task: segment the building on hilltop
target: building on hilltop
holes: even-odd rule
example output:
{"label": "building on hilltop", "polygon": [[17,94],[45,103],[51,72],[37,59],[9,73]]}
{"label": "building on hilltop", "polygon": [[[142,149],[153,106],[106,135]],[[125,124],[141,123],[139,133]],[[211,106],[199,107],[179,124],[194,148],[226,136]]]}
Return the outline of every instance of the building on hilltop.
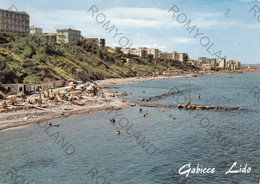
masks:
{"label": "building on hilltop", "polygon": [[205,70],[215,70],[217,65],[216,60],[216,58],[198,57],[200,58],[198,60],[201,64],[202,62],[202,69]]}
{"label": "building on hilltop", "polygon": [[81,31],[69,29],[57,29],[57,43],[71,43],[76,41],[80,41],[81,39]]}
{"label": "building on hilltop", "polygon": [[99,40],[98,38],[83,38],[83,39],[86,43],[90,43],[95,44],[99,46],[100,41]]}
{"label": "building on hilltop", "polygon": [[159,57],[159,49],[153,48],[147,48],[146,51],[147,49],[147,54],[150,55],[152,55],[153,59],[157,60]]}
{"label": "building on hilltop", "polygon": [[241,68],[241,62],[234,60],[229,60],[227,63],[227,69],[232,70],[237,70]]}
{"label": "building on hilltop", "polygon": [[167,57],[170,57],[167,52],[159,52],[159,58],[164,61],[168,60],[167,59]]}
{"label": "building on hilltop", "polygon": [[122,47],[115,47],[115,52],[119,53],[122,52],[123,52],[122,49]]}
{"label": "building on hilltop", "polygon": [[29,33],[30,29],[30,23],[29,16],[27,13],[20,11],[13,11],[0,9],[0,32],[4,32],[23,33]]}
{"label": "building on hilltop", "polygon": [[33,26],[30,28],[30,34],[40,37],[44,36],[43,35],[43,29],[42,28],[38,28]]}
{"label": "building on hilltop", "polygon": [[128,48],[116,47],[116,51],[118,52],[119,51],[123,52],[125,54],[133,54],[133,50],[136,50],[133,48]]}
{"label": "building on hilltop", "polygon": [[90,43],[98,45],[96,46],[105,47],[106,46],[106,42],[104,38],[101,39],[97,38],[86,38],[82,36],[81,35],[81,40],[87,42],[85,43]]}
{"label": "building on hilltop", "polygon": [[138,49],[132,49],[132,54],[136,55],[140,57],[147,57],[148,53],[147,55],[147,48],[145,47],[141,47]]}
{"label": "building on hilltop", "polygon": [[43,36],[46,40],[47,41],[55,43],[57,42],[57,34],[55,33],[44,33]]}
{"label": "building on hilltop", "polygon": [[178,61],[185,63],[188,61],[188,54],[186,53],[178,53]]}
{"label": "building on hilltop", "polygon": [[196,66],[200,68],[202,68],[202,62],[201,64],[198,60],[188,59],[190,60],[186,61],[192,65]]}
{"label": "building on hilltop", "polygon": [[106,47],[106,42],[104,38],[100,39],[100,47]]}
{"label": "building on hilltop", "polygon": [[176,61],[185,62],[185,64],[188,60],[188,54],[186,53],[179,53],[175,51],[171,53],[165,52],[163,52],[156,48],[152,48],[140,47],[138,49],[134,48],[123,48],[119,47],[117,48],[125,54],[131,54],[136,55],[140,57],[148,57],[152,56],[152,58],[156,60],[159,59],[165,61]]}
{"label": "building on hilltop", "polygon": [[226,59],[224,58],[220,58],[220,60],[218,64],[218,68],[221,69],[225,69],[227,67],[226,63]]}
{"label": "building on hilltop", "polygon": [[[153,48],[139,47],[138,49],[134,48],[121,48],[120,46],[120,51],[121,51],[125,54],[131,54],[136,55],[140,57],[143,57],[152,56],[153,59],[158,59],[159,57],[159,49]],[[119,50],[119,47],[118,48]]]}
{"label": "building on hilltop", "polygon": [[175,50],[172,54],[172,60],[175,61],[179,61],[179,55]]}
{"label": "building on hilltop", "polygon": [[161,53],[160,58],[161,59],[165,61],[166,60],[178,61],[187,63],[186,62],[188,61],[188,54],[186,53],[179,53],[175,51],[171,52],[173,53],[163,52],[165,53],[161,52],[160,55]]}
{"label": "building on hilltop", "polygon": [[166,56],[166,60],[173,60],[173,53],[171,53],[165,52]]}

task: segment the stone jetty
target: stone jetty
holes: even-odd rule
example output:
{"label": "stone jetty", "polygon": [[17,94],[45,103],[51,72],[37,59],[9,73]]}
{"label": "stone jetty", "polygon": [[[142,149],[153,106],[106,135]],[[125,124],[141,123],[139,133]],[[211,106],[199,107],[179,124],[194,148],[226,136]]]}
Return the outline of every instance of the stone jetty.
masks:
{"label": "stone jetty", "polygon": [[227,111],[238,110],[245,110],[245,109],[238,107],[228,107],[212,106],[203,106],[188,104],[190,105],[186,104],[179,104],[178,106],[174,105],[165,105],[149,104],[141,104],[138,106],[147,107],[161,107],[172,108],[176,108],[188,110],[223,110]]}
{"label": "stone jetty", "polygon": [[180,90],[176,92],[174,92],[164,93],[164,94],[153,96],[145,98],[140,98],[137,100],[142,101],[149,102],[150,100],[157,99],[168,96],[172,95],[176,93],[181,93],[184,91]]}

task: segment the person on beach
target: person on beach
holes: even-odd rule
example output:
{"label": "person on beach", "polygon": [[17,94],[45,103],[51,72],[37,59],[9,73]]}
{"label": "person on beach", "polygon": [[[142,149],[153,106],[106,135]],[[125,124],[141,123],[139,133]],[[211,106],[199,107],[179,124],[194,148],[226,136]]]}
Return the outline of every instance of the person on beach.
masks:
{"label": "person on beach", "polygon": [[7,107],[7,106],[6,102],[3,102],[0,108],[3,109]]}

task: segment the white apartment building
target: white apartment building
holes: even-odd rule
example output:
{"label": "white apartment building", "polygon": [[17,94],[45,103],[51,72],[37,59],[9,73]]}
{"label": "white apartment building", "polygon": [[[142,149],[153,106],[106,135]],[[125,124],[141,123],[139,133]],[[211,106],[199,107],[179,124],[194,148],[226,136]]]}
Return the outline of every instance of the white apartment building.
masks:
{"label": "white apartment building", "polygon": [[226,63],[226,59],[224,58],[220,58],[219,65],[218,63],[219,68],[224,69],[227,67]]}
{"label": "white apartment building", "polygon": [[136,55],[140,57],[146,57],[148,55],[147,50],[147,48],[145,47],[141,47],[138,49],[132,50],[132,54]]}
{"label": "white apartment building", "polygon": [[57,43],[71,43],[75,41],[80,41],[81,39],[81,31],[69,29],[58,29],[57,32]]}
{"label": "white apartment building", "polygon": [[158,59],[159,57],[159,49],[153,48],[148,48],[146,49],[147,51],[147,55],[153,55],[153,59]]}
{"label": "white apartment building", "polygon": [[187,62],[188,60],[188,54],[186,53],[178,53],[178,61],[183,62]]}
{"label": "white apartment building", "polygon": [[167,60],[165,59],[174,61],[187,62],[188,60],[188,54],[186,53],[179,53],[175,51],[171,53],[166,52],[162,53],[164,52],[160,52],[160,59]]}
{"label": "white apartment building", "polygon": [[202,63],[202,69],[205,70],[213,70],[211,69],[215,70],[217,65],[216,60],[216,58],[199,57],[198,61],[201,63]]}
{"label": "white apartment building", "polygon": [[227,63],[227,69],[232,70],[236,70],[241,68],[241,62],[234,60],[229,60]]}
{"label": "white apartment building", "polygon": [[30,28],[30,34],[40,37],[44,36],[43,35],[43,29],[42,28],[38,28],[33,26]]}
{"label": "white apartment building", "polygon": [[121,48],[121,51],[125,54],[129,54],[127,53],[131,54],[136,55],[140,57],[147,57],[149,55],[153,55],[153,59],[158,59],[159,57],[159,49],[153,48],[152,48],[141,47],[137,49],[135,48]]}
{"label": "white apartment building", "polygon": [[125,54],[129,54],[127,53],[132,54],[132,50],[134,50],[132,48],[128,48],[116,47],[118,48]]}
{"label": "white apartment building", "polygon": [[84,38],[84,40],[88,43],[93,43],[97,45],[99,45],[100,42],[98,38]]}
{"label": "white apartment building", "polygon": [[179,61],[179,55],[175,50],[172,54],[172,60],[175,61]]}

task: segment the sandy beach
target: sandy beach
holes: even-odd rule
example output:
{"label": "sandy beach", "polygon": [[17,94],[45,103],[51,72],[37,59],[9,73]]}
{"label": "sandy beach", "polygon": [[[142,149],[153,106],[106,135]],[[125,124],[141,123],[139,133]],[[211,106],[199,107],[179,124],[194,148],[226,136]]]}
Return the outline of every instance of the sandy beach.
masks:
{"label": "sandy beach", "polygon": [[[173,76],[167,77],[163,76],[153,77],[140,77],[124,78],[108,79],[95,81],[96,84],[101,87],[101,89],[96,96],[91,97],[83,96],[83,99],[77,100],[77,102],[87,104],[82,106],[72,104],[66,101],[61,101],[54,103],[49,103],[43,107],[39,107],[38,105],[25,104],[24,106],[20,105],[8,107],[9,110],[4,112],[0,112],[0,131],[10,128],[16,127],[23,126],[34,123],[42,122],[58,118],[66,117],[75,115],[80,114],[109,110],[125,108],[136,105],[125,101],[120,94],[116,94],[108,92],[108,91],[104,89],[108,86],[118,84],[125,84],[153,80],[175,78],[186,77],[185,75],[180,76]],[[60,91],[62,89],[55,89]]]}

